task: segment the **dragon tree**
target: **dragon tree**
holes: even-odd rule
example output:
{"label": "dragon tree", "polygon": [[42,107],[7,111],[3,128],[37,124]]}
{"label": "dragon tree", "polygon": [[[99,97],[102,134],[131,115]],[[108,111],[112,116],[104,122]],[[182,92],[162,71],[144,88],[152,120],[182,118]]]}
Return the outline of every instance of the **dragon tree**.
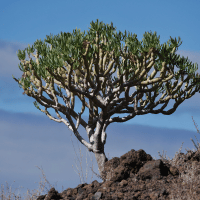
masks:
{"label": "dragon tree", "polygon": [[[17,79],[13,77],[23,89],[25,94],[35,99],[34,103],[35,107],[46,114],[50,119],[60,123],[62,122],[73,132],[76,137],[89,151],[94,153],[98,166],[99,172],[101,176],[105,164],[108,160],[104,151],[104,146],[106,142],[106,129],[109,124],[116,122],[125,122],[133,118],[138,115],[143,115],[148,113],[169,115],[175,112],[177,108],[184,100],[192,97],[195,93],[200,91],[200,77],[198,73],[194,74],[198,68],[197,63],[193,64],[188,59],[176,54],[177,49],[182,43],[179,36],[178,41],[170,36],[170,40],[160,46],[159,36],[157,37],[156,32],[145,32],[142,41],[137,40],[137,35],[129,32],[117,32],[113,24],[105,24],[96,20],[96,22],[91,21],[89,30],[85,33],[76,28],[73,33],[67,32],[62,32],[54,37],[51,33],[44,41],[38,40],[31,46],[30,45],[24,50],[18,50],[17,55],[20,61],[19,69],[24,72],[21,78]],[[85,128],[89,142],[82,138],[77,129],[80,125]],[[75,98],[80,99],[82,106],[80,112],[75,112]],[[172,108],[166,111],[164,110],[171,99],[175,99],[175,103]],[[48,111],[47,108],[54,108],[58,118],[54,118]],[[87,108],[89,111],[88,121],[83,119],[83,113]],[[65,105],[59,102],[57,96],[61,97]],[[46,108],[45,110],[40,109],[37,102]],[[155,70],[148,76],[148,73],[152,67]],[[162,94],[159,100],[155,101],[156,97],[160,94]],[[163,104],[160,109],[155,109],[159,104]],[[174,69],[175,65],[179,69],[176,73]],[[42,79],[47,83],[44,87],[42,83]],[[67,118],[62,118],[59,113],[61,113]],[[184,89],[180,88],[185,83]],[[44,96],[45,92],[49,98]],[[125,114],[123,117],[119,114]]]}

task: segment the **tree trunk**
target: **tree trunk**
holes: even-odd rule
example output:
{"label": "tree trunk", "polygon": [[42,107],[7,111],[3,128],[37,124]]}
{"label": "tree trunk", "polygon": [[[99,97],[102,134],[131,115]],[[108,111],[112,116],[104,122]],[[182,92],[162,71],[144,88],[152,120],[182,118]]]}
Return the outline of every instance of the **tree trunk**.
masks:
{"label": "tree trunk", "polygon": [[96,135],[94,135],[94,143],[93,145],[94,149],[93,154],[94,152],[95,156],[98,166],[98,170],[103,181],[105,181],[105,177],[103,173],[102,173],[104,169],[104,166],[105,164],[108,160],[106,156],[104,151],[104,147],[105,143],[102,140],[102,133],[98,132],[98,134]]}
{"label": "tree trunk", "polygon": [[105,181],[105,174],[102,173],[104,169],[104,166],[105,164],[108,160],[104,152],[98,152],[100,153],[95,153],[94,152],[95,156],[98,166],[98,170],[103,181]]}
{"label": "tree trunk", "polygon": [[100,115],[100,117],[97,123],[95,132],[93,132],[91,128],[87,128],[87,132],[89,137],[90,142],[92,145],[92,149],[90,149],[95,155],[96,160],[98,165],[98,170],[100,174],[102,180],[105,181],[105,174],[102,173],[104,169],[104,166],[105,164],[108,160],[105,154],[104,150],[104,146],[106,142],[106,136],[105,129],[103,129],[104,125],[104,121],[102,115]]}

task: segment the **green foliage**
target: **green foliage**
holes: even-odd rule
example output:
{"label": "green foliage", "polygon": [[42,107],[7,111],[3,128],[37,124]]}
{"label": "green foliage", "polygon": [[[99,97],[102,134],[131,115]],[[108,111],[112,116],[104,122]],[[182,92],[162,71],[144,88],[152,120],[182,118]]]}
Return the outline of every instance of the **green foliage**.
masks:
{"label": "green foliage", "polygon": [[27,52],[30,57],[30,53],[33,53],[35,50],[36,49],[32,46],[31,48],[29,44],[28,44]]}
{"label": "green foliage", "polygon": [[128,32],[128,37],[126,37],[125,41],[127,45],[127,46],[129,49],[129,51],[133,53],[133,54],[138,56],[140,45],[141,47],[141,42],[138,41],[137,36],[136,34],[133,35],[129,33]]}
{"label": "green foliage", "polygon": [[25,50],[27,49],[23,50],[18,50],[18,51],[17,55],[19,60],[25,60],[26,55]]}
{"label": "green foliage", "polygon": [[[160,35],[158,38],[155,31],[153,35],[152,32],[145,32],[142,42],[138,41],[136,34],[128,33],[128,37],[125,30],[125,34],[119,31],[117,34],[115,26],[113,28],[113,23],[105,25],[103,22],[99,22],[97,18],[97,22],[90,22],[91,27],[89,29],[86,34],[78,29],[73,30],[73,33],[69,33],[62,32],[59,34],[54,36],[50,34],[50,36],[47,35],[45,41],[37,40],[32,47],[26,48],[21,54],[21,50],[18,57],[20,60],[24,59],[25,52],[24,51],[27,50],[28,53],[32,52],[36,49],[41,56],[39,60],[41,69],[46,67],[52,71],[57,68],[63,66],[63,61],[68,61],[69,63],[73,63],[73,69],[75,69],[80,65],[79,61],[85,51],[82,47],[83,41],[88,40],[90,43],[89,53],[87,55],[87,59],[91,59],[95,53],[98,53],[98,49],[96,45],[100,45],[100,42],[105,38],[107,45],[102,44],[103,50],[110,52],[114,50],[115,57],[121,56],[121,50],[123,50],[123,41],[127,45],[128,51],[135,55],[139,56],[139,52],[148,52],[150,48],[154,47],[158,50],[162,49],[159,41]],[[176,39],[174,41],[171,37],[171,41],[168,40],[167,47],[164,43],[161,53],[164,56],[169,55],[174,46],[178,46]],[[96,42],[93,41],[96,37],[96,33],[100,39]],[[52,51],[45,43],[45,42],[52,45]],[[40,70],[39,75],[45,76],[44,72]],[[126,66],[128,70],[131,66],[132,67],[130,62]],[[167,62],[170,58],[166,58]],[[169,46],[170,41],[172,46]],[[122,67],[121,71],[124,69]]]}
{"label": "green foliage", "polygon": [[[195,72],[198,68],[196,64],[193,64],[185,58],[175,54],[178,48],[182,43],[179,36],[178,40],[172,38],[162,45],[160,43],[160,36],[157,36],[157,32],[144,32],[142,41],[138,41],[136,34],[133,34],[126,31],[124,33],[116,31],[116,27],[114,27],[112,22],[109,24],[105,24],[97,19],[96,22],[91,21],[89,30],[87,33],[83,32],[76,28],[72,33],[68,32],[62,32],[57,35],[47,35],[45,41],[37,40],[32,46],[28,45],[28,47],[23,50],[19,50],[17,54],[20,61],[19,69],[24,72],[34,70],[38,77],[45,79],[49,76],[53,78],[53,77],[49,72],[53,74],[55,69],[63,67],[65,62],[71,65],[73,70],[77,69],[80,65],[84,54],[86,50],[83,46],[83,41],[88,41],[89,43],[88,53],[86,55],[86,59],[89,61],[98,55],[100,46],[105,51],[109,53],[113,51],[113,58],[120,63],[117,66],[121,75],[124,70],[134,69],[133,73],[128,73],[128,78],[130,80],[137,68],[137,67],[126,55],[135,55],[142,60],[144,52],[145,56],[152,47],[154,49],[156,61],[153,67],[157,70],[161,70],[164,60],[168,65],[172,65],[189,74],[193,83],[200,84],[199,79],[195,76]],[[27,64],[26,69],[22,63],[26,56],[26,51],[29,56],[36,50],[39,55],[39,66],[35,61],[31,60],[32,70]],[[30,86],[30,78],[27,76],[26,78],[22,78],[21,80],[25,88]],[[167,87],[163,86],[157,89],[157,92],[162,91]],[[180,77],[177,71],[175,74],[176,79]],[[125,58],[124,63],[119,59]],[[174,47],[175,51],[171,53]],[[106,44],[103,43],[104,40]]]}
{"label": "green foliage", "polygon": [[157,37],[157,33],[155,31],[153,35],[152,33],[151,30],[149,34],[149,32],[145,32],[145,34],[143,34],[144,38],[142,39],[143,45],[144,46],[140,48],[142,49],[140,50],[148,52],[149,49],[153,47],[156,49],[159,49],[159,51],[161,47],[160,44],[160,36]]}
{"label": "green foliage", "polygon": [[40,55],[45,57],[47,54],[48,52],[49,54],[49,47],[47,47],[47,45],[43,42],[41,40],[40,38],[40,40],[36,40],[35,44],[34,42],[34,47],[31,48],[37,49],[37,51]]}

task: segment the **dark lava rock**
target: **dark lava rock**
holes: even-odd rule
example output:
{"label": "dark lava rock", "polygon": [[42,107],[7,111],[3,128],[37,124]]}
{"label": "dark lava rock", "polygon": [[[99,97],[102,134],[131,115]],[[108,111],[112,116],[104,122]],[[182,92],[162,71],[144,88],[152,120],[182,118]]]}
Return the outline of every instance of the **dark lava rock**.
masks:
{"label": "dark lava rock", "polygon": [[[162,159],[154,160],[151,156],[141,149],[137,151],[132,150],[123,155],[119,158],[115,157],[105,163],[105,165],[102,178],[103,182],[101,183],[95,180],[90,184],[80,184],[75,188],[69,188],[65,190],[61,193],[58,193],[53,187],[49,190],[48,194],[39,196],[36,200],[51,200],[55,199],[72,200],[95,200],[106,199],[104,200],[127,199],[135,200],[140,199],[154,199],[152,200],[161,199],[172,199],[170,195],[172,192],[176,193],[177,188],[175,188],[174,183],[181,191],[181,187],[184,181],[179,177],[180,173],[186,173],[185,167],[189,165],[190,166],[194,164],[194,162],[198,169],[200,169],[199,161],[200,159],[200,154],[197,150],[197,152],[188,151],[186,155],[182,153],[179,153],[176,158],[175,163],[173,167],[168,160]],[[198,170],[196,175],[200,174]],[[200,199],[198,197],[195,199]],[[187,193],[187,190],[184,191]],[[198,189],[196,192],[198,193]]]}

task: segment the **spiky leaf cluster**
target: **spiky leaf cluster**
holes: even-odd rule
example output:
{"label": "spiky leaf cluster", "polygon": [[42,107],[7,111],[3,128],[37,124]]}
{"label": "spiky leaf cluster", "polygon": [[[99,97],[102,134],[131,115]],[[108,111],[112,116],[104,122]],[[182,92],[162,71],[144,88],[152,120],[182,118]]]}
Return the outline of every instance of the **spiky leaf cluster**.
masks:
{"label": "spiky leaf cluster", "polygon": [[[19,50],[17,55],[20,61],[19,69],[25,73],[20,80],[15,79],[24,90],[27,95],[33,97],[42,105],[46,108],[51,107],[58,109],[63,113],[66,106],[69,111],[76,120],[78,115],[72,111],[74,108],[75,96],[81,100],[82,104],[81,115],[87,107],[90,111],[89,123],[94,123],[99,114],[98,107],[106,111],[105,118],[110,122],[118,121],[122,122],[132,118],[137,114],[156,113],[171,114],[183,100],[191,97],[200,87],[199,75],[194,72],[199,68],[187,59],[176,54],[177,49],[181,45],[180,36],[177,40],[170,37],[167,43],[161,44],[156,32],[145,32],[142,41],[139,41],[136,34],[118,31],[113,25],[105,24],[97,20],[96,22],[91,21],[89,31],[85,33],[76,28],[72,33],[64,32],[54,36],[50,34],[44,41],[38,40],[30,47],[30,45],[24,50]],[[168,112],[163,110],[170,99],[176,99],[176,106]],[[132,113],[126,118],[109,118],[115,113]],[[155,111],[152,109],[160,103],[165,103],[161,110]],[[67,105],[59,104],[56,95],[62,97]],[[136,91],[130,96],[130,87],[135,87]],[[162,92],[162,96],[159,101],[155,102],[155,98]],[[61,93],[61,88],[66,89],[67,97]],[[43,91],[49,95],[50,100],[43,96]],[[126,93],[124,98],[118,98],[122,92]],[[178,73],[174,71],[175,65],[179,69]],[[152,67],[154,70],[149,76],[148,73]],[[42,86],[42,79],[46,82],[46,86]],[[185,83],[185,89],[181,90],[184,81]],[[29,60],[24,60],[28,54]],[[146,94],[146,100],[141,99]],[[58,85],[56,91],[54,84]],[[176,79],[173,84],[171,79]],[[181,83],[177,83],[181,77]],[[137,105],[140,98],[140,106]],[[33,104],[39,109],[36,103]],[[31,55],[37,60],[32,59]],[[155,77],[158,72],[159,76]],[[38,91],[32,90],[37,88]],[[129,106],[134,103],[133,107]],[[188,75],[186,79],[184,75]],[[191,91],[195,88],[194,92]]]}

